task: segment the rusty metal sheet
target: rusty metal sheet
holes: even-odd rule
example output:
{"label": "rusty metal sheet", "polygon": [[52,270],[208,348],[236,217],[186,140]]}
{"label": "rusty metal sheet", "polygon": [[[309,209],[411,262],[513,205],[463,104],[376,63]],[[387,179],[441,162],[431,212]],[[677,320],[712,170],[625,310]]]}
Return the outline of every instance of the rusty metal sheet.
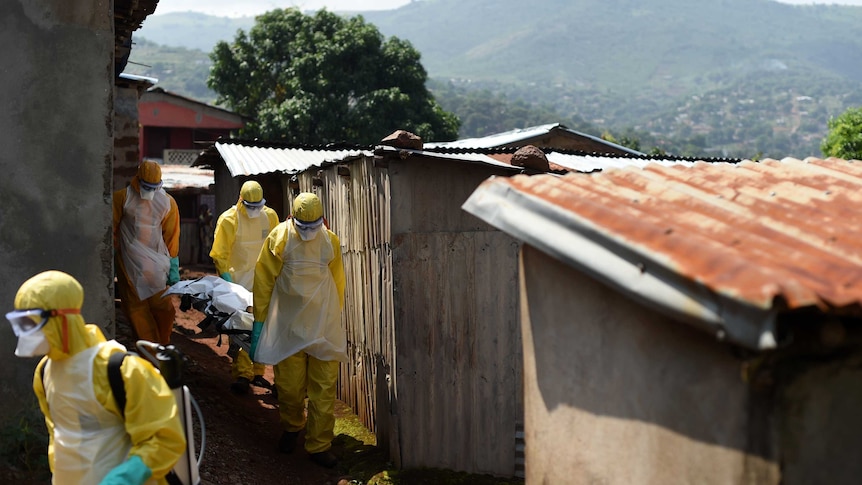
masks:
{"label": "rusty metal sheet", "polygon": [[563,215],[591,227],[613,243],[651,258],[683,277],[703,285],[724,296],[761,308],[816,306],[824,310],[859,305],[862,300],[862,218],[859,213],[862,200],[862,162],[812,158],[733,163],[695,163],[691,166],[651,164],[641,168],[612,169],[593,174],[571,173],[561,177],[520,175],[507,179],[497,178],[484,183],[509,184],[511,189],[535,198]]}

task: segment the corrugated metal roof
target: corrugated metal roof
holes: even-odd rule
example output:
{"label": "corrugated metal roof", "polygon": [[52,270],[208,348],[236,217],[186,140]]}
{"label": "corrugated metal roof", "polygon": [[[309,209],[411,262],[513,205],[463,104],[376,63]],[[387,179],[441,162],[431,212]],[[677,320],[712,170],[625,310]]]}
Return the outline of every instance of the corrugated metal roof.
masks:
{"label": "corrugated metal roof", "polygon": [[372,156],[372,150],[356,149],[288,147],[254,145],[249,145],[233,142],[215,142],[214,148],[224,161],[232,176],[247,176],[278,172],[291,174],[303,171],[311,167],[318,166],[333,160],[342,160],[363,155]]}
{"label": "corrugated metal roof", "polygon": [[[738,163],[695,163],[691,166],[650,164],[642,168],[613,169],[594,174],[542,175],[487,179],[464,205],[464,209],[522,240],[645,300],[719,327],[732,338],[756,349],[775,346],[771,333],[776,312],[804,307],[859,312],[862,308],[862,222],[858,208],[862,200],[862,162],[811,158],[804,160],[790,159]],[[759,320],[756,330],[734,327],[741,320]]]}
{"label": "corrugated metal roof", "polygon": [[[292,145],[246,140],[230,139],[217,142],[205,151],[192,165],[197,166],[213,166],[219,160],[223,160],[232,176],[246,176],[277,172],[292,174],[361,156],[372,156],[375,150],[379,152],[403,152],[423,156],[486,164],[523,170],[511,165],[511,159],[517,148],[486,148],[434,147],[427,144],[421,149],[407,149],[382,145],[375,147],[336,145],[332,146]],[[639,155],[626,156],[613,154],[604,155],[562,150],[545,151],[552,171],[563,173],[569,171],[589,173],[611,168],[631,166],[643,167],[649,164],[674,165],[692,165],[696,159]],[[739,161],[724,159],[713,159],[708,162]]]}
{"label": "corrugated metal roof", "polygon": [[637,151],[602,139],[594,136],[572,130],[559,123],[541,125],[511,130],[482,137],[468,138],[447,142],[425,143],[426,148],[492,148],[516,143],[549,134],[555,130],[565,131],[575,135],[595,141],[604,145],[611,146],[634,155],[642,154]]}

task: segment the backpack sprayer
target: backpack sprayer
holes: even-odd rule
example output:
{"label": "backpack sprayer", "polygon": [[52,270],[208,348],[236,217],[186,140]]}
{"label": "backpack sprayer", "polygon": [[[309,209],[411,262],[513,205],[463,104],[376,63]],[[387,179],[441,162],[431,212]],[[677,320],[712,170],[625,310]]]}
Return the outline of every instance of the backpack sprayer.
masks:
{"label": "backpack sprayer", "polygon": [[[166,479],[170,485],[200,485],[199,471],[205,447],[205,427],[202,413],[197,403],[192,396],[187,386],[183,385],[183,372],[186,362],[185,356],[176,348],[172,345],[165,346],[144,340],[138,340],[135,345],[139,353],[159,369],[160,373],[174,393],[187,443],[187,448]],[[195,459],[195,443],[192,416],[192,405],[198,418],[200,428],[201,440],[200,453]]]}

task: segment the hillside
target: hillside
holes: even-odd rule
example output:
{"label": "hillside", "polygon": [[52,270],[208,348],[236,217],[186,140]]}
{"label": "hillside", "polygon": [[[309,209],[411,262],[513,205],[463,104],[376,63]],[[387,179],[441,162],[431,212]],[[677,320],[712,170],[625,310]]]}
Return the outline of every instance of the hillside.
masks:
{"label": "hillside", "polygon": [[[601,134],[604,130],[640,139],[642,150],[655,146],[675,154],[776,157],[817,155],[829,117],[862,103],[862,41],[854,32],[862,19],[862,7],[792,6],[765,0],[537,0],[528,3],[517,0],[419,0],[395,10],[361,13],[384,34],[409,40],[422,55],[422,61],[436,87],[434,93],[441,105],[462,117],[471,116],[452,107],[469,105],[458,98],[478,91],[534,106],[559,118],[544,121],[582,120]],[[163,55],[137,39],[147,39],[160,44],[209,49],[218,39],[231,41],[238,27],[247,30],[253,19],[224,19],[193,14],[170,14],[150,17],[137,34],[131,61],[154,66]],[[174,74],[207,63],[178,64],[160,77],[160,85],[209,102],[214,98],[170,86]],[[461,137],[486,134],[461,132]]]}

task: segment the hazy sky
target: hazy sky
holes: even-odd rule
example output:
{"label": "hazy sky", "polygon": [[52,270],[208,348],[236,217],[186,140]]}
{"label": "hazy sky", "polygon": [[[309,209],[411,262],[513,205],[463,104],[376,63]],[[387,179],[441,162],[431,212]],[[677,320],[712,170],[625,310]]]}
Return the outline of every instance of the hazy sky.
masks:
{"label": "hazy sky", "polygon": [[[395,9],[410,2],[410,0],[159,0],[154,15],[176,12],[194,11],[217,16],[239,17],[244,16],[254,16],[276,8],[284,8],[295,6],[304,11],[311,10],[317,10],[324,7],[331,11],[362,11]],[[862,0],[776,0],[782,3],[793,4],[832,4],[862,6]]]}
{"label": "hazy sky", "polygon": [[254,16],[273,9],[279,8],[298,7],[304,11],[326,8],[331,11],[362,11],[394,9],[406,4],[411,0],[159,0],[154,15],[176,12],[194,11],[219,16],[237,17],[246,16]]}

